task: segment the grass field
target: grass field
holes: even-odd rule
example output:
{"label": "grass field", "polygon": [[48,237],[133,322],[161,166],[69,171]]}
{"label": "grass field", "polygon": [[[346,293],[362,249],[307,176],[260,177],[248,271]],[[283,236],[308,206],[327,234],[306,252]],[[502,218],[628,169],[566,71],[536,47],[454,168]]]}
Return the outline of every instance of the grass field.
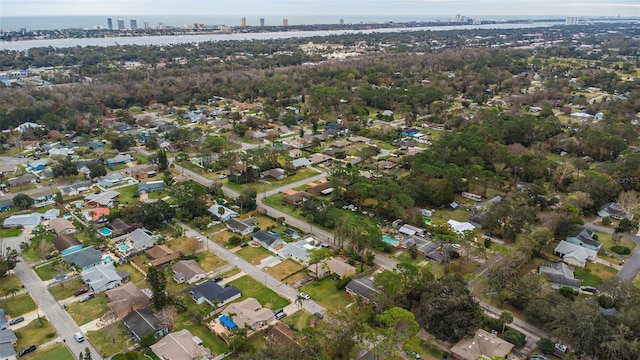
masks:
{"label": "grass field", "polygon": [[220,257],[209,251],[204,251],[197,254],[196,257],[198,263],[202,269],[208,272],[223,266],[227,264],[225,260]]}
{"label": "grass field", "polygon": [[227,182],[226,186],[235,191],[240,191],[247,186],[251,186],[255,188],[258,193],[264,192],[281,186],[289,184],[309,178],[318,175],[319,173],[311,169],[303,169],[297,171],[296,175],[289,176],[281,180],[268,179],[267,182],[262,182],[254,184],[239,184],[232,182]]}
{"label": "grass field", "polygon": [[[224,231],[218,232],[209,238],[217,244],[221,246],[229,248],[233,246],[228,245],[228,239],[234,235],[231,231],[225,230]],[[248,236],[247,239],[249,239]]]}
{"label": "grass field", "polygon": [[61,300],[72,296],[75,291],[85,286],[80,277],[76,277],[63,283],[65,285],[57,285],[49,288],[50,293],[53,295],[56,300]]}
{"label": "grass field", "polygon": [[75,302],[68,306],[68,312],[78,325],[82,325],[101,317],[109,309],[107,305],[107,297],[103,294],[98,294],[95,298],[83,303]]}
{"label": "grass field", "polygon": [[34,301],[28,293],[25,293],[20,295],[16,295],[15,297],[11,296],[2,300],[2,306],[8,316],[14,317],[28,313],[37,309],[37,306]]}
{"label": "grass field", "polygon": [[8,289],[15,289],[20,290],[22,284],[19,278],[14,274],[10,274],[3,277],[0,277],[0,288],[2,291],[2,295],[5,296],[7,295],[5,290]]}
{"label": "grass field", "polygon": [[576,268],[574,272],[575,278],[582,280],[582,286],[591,286],[596,287],[602,284],[606,280],[616,275],[617,271],[611,268],[601,264],[588,262],[585,268]]}
{"label": "grass field", "polygon": [[309,326],[313,317],[313,315],[303,310],[299,310],[293,314],[288,316],[282,320],[283,324],[290,326],[299,331]]}
{"label": "grass field", "polygon": [[120,193],[118,200],[121,204],[128,204],[133,202],[138,201],[137,195],[138,193],[137,188],[138,190],[138,188],[136,184],[133,185],[117,189],[116,191]]}
{"label": "grass field", "polygon": [[45,265],[34,268],[34,270],[38,275],[42,281],[52,280],[57,274],[66,272],[68,269],[67,263],[60,259],[56,259]]}
{"label": "grass field", "polygon": [[261,260],[271,255],[272,255],[269,251],[262,247],[246,246],[248,247],[243,248],[235,253],[240,256],[246,260],[255,264],[259,264]]}
{"label": "grass field", "polygon": [[100,354],[104,356],[110,356],[121,351],[132,344],[132,339],[128,336],[128,332],[122,321],[116,323],[111,325],[113,329],[101,328],[100,330],[87,332],[87,336]]}
{"label": "grass field", "polygon": [[130,275],[130,281],[132,282],[140,288],[144,288],[149,286],[146,283],[144,275],[134,268],[132,265],[128,264],[117,265],[117,271],[127,271]]}
{"label": "grass field", "polygon": [[[610,251],[612,246],[618,245],[623,246],[629,248],[633,253],[633,251],[637,245],[634,241],[630,239],[625,237],[621,240],[619,244],[614,243],[612,239],[612,234],[605,233],[599,232],[595,232],[598,236],[598,241],[602,242],[602,248]],[[626,255],[623,257],[627,257],[631,255]]]}
{"label": "grass field", "polygon": [[199,242],[194,238],[190,238],[183,236],[178,238],[174,238],[166,242],[168,247],[169,246],[172,250],[177,251],[181,251],[183,255],[191,255],[195,252],[203,247],[203,244]]}
{"label": "grass field", "polygon": [[26,360],[68,360],[73,359],[73,355],[69,351],[66,346],[60,343],[46,348],[41,350],[40,349],[33,353],[20,358]]}
{"label": "grass field", "polygon": [[14,237],[18,236],[23,233],[23,229],[21,228],[0,228],[0,238]]}
{"label": "grass field", "polygon": [[288,300],[283,298],[257,281],[248,276],[243,276],[229,283],[230,285],[234,285],[242,291],[242,296],[238,301],[251,297],[255,298],[263,307],[273,309],[282,308],[290,304]]}
{"label": "grass field", "polygon": [[353,301],[346,295],[344,291],[338,290],[336,287],[336,281],[330,277],[326,277],[316,282],[317,281],[313,281],[300,288],[300,291],[308,293],[313,300],[319,303],[331,311],[336,311],[344,308]]}
{"label": "grass field", "polygon": [[16,347],[18,350],[31,345],[40,345],[54,339],[57,335],[55,331],[48,321],[42,317],[39,320],[37,319],[25,326],[15,331],[16,335],[18,339]]}
{"label": "grass field", "polygon": [[265,271],[273,276],[278,280],[282,280],[299,271],[305,268],[298,263],[290,259],[287,259],[272,267],[266,268]]}
{"label": "grass field", "polygon": [[215,334],[211,331],[205,326],[200,324],[191,324],[184,327],[190,331],[194,336],[198,336],[203,342],[203,346],[210,349],[214,355],[218,355],[226,352],[228,349],[227,345]]}
{"label": "grass field", "polygon": [[640,289],[640,274],[638,274],[634,280],[633,283],[636,288]]}

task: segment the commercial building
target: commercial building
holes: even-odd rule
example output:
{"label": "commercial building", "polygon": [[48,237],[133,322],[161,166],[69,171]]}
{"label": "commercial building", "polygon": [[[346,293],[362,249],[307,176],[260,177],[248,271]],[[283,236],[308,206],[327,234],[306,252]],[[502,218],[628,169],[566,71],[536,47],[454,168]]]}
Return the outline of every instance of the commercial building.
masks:
{"label": "commercial building", "polygon": [[265,26],[265,20],[264,18],[260,18],[260,26],[263,26],[261,27]]}
{"label": "commercial building", "polygon": [[288,19],[283,19],[282,22],[282,26],[284,27],[286,27],[290,24],[288,24]]}
{"label": "commercial building", "polygon": [[133,30],[137,29],[137,20],[135,19],[131,19],[130,22],[130,28]]}
{"label": "commercial building", "polygon": [[241,25],[242,27],[246,27],[247,25],[247,21],[245,17],[241,18]]}
{"label": "commercial building", "polygon": [[117,20],[118,30],[124,30],[125,28],[124,21],[123,19],[119,19]]}
{"label": "commercial building", "polygon": [[107,18],[107,26],[109,30],[113,30],[113,23],[112,18]]}

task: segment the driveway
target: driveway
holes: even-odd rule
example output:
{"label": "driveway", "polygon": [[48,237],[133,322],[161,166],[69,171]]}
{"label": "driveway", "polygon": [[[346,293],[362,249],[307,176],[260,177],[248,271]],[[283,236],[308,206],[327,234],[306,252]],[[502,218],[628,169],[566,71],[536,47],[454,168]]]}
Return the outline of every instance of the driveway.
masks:
{"label": "driveway", "polygon": [[[633,234],[627,233],[623,233],[624,236],[634,241],[637,245],[635,249],[631,255],[626,259],[620,270],[617,274],[617,276],[624,280],[633,281],[637,276],[640,271],[640,236]],[[585,228],[595,231],[604,232],[604,233],[613,234],[614,230],[610,228],[597,225],[592,222],[585,223]]]}

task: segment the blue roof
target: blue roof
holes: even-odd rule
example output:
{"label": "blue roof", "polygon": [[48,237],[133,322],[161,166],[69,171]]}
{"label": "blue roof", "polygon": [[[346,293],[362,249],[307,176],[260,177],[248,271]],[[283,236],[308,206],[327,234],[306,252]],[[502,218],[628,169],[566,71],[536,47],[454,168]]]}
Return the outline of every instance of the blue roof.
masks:
{"label": "blue roof", "polygon": [[225,315],[221,315],[219,318],[220,322],[228,329],[231,330],[237,327],[237,326],[229,317]]}

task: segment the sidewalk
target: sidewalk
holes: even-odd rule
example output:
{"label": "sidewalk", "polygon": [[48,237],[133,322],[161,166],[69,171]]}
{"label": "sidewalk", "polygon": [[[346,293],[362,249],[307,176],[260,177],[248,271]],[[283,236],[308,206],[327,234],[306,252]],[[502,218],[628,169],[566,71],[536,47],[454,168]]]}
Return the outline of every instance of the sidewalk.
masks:
{"label": "sidewalk", "polygon": [[21,315],[20,316],[24,317],[24,321],[14,325],[9,325],[9,329],[14,330],[15,330],[19,329],[28,325],[33,321],[37,319],[38,315],[41,317],[46,319],[46,317],[43,312],[39,309],[38,309],[25,314]]}
{"label": "sidewalk", "polygon": [[101,318],[99,318],[83,325],[79,326],[82,332],[86,334],[89,331],[96,331],[104,327],[104,325],[100,319]]}
{"label": "sidewalk", "polygon": [[235,280],[246,275],[248,275],[247,274],[241,271],[239,273],[227,278],[225,278],[217,284],[224,285],[228,284],[227,283]]}

